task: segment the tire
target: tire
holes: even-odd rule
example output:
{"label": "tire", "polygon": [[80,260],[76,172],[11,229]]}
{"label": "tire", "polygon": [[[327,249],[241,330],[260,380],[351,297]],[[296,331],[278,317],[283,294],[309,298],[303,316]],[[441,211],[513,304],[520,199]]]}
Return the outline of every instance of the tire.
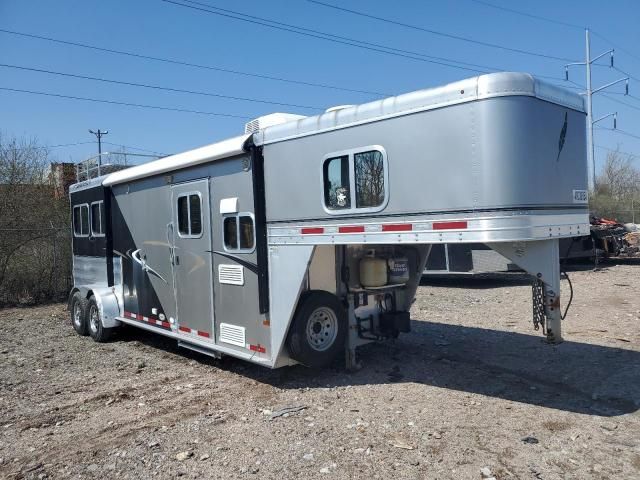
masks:
{"label": "tire", "polygon": [[347,315],[343,306],[337,296],[325,291],[309,291],[300,299],[287,340],[287,344],[290,356],[297,361],[309,367],[319,368],[328,366],[344,353],[344,348],[347,331]]}
{"label": "tire", "polygon": [[89,299],[87,309],[87,313],[86,317],[87,321],[87,327],[89,334],[96,342],[100,343],[108,341],[111,338],[114,328],[105,328],[102,324],[100,316],[100,312],[95,297],[92,295]]}
{"label": "tire", "polygon": [[87,318],[87,311],[88,301],[77,291],[73,296],[71,301],[70,312],[71,324],[77,333],[82,336],[88,335]]}

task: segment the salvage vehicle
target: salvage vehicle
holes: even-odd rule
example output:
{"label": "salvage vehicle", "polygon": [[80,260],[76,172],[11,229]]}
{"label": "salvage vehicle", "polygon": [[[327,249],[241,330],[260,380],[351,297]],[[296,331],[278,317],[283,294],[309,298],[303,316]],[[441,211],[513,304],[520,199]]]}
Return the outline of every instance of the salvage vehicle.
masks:
{"label": "salvage vehicle", "polygon": [[315,367],[326,366],[343,356],[348,367],[356,367],[356,346],[395,337],[410,330],[410,309],[433,244],[484,243],[533,276],[534,321],[542,326],[549,343],[561,342],[559,239],[589,234],[584,98],[524,73],[504,72],[485,75],[356,106],[339,106],[313,117],[277,113],[255,119],[246,125],[244,135],[76,183],[70,190],[73,225],[73,285],[69,301],[73,328],[99,342],[106,341],[120,324],[127,324],[176,339],[180,346],[217,357],[228,355],[273,368],[299,363]]}

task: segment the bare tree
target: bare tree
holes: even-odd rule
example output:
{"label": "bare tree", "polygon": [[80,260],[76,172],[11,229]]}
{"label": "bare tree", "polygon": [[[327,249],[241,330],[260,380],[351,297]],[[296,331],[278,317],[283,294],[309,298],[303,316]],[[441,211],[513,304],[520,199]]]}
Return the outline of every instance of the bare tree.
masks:
{"label": "bare tree", "polygon": [[27,274],[42,276],[40,288],[45,288],[48,278],[53,279],[50,271],[43,271],[43,260],[50,256],[62,261],[57,252],[52,252],[40,241],[49,238],[58,230],[67,228],[69,223],[68,204],[66,198],[56,199],[53,194],[53,187],[49,177],[49,153],[47,149],[39,145],[36,139],[18,139],[14,137],[8,138],[0,133],[0,291],[5,298],[9,290],[15,293],[15,288],[26,288],[27,284],[36,285],[38,280],[27,278]]}
{"label": "bare tree", "polygon": [[616,151],[609,153],[601,172],[597,179],[596,188],[591,200],[591,208],[599,215],[614,218],[622,222],[634,220],[634,210],[640,206],[640,170],[637,165],[637,157]]}

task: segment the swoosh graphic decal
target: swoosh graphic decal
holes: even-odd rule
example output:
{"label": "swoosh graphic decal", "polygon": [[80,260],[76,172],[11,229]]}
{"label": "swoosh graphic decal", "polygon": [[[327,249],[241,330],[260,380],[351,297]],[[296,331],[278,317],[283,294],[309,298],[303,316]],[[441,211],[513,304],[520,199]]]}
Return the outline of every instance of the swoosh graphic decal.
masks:
{"label": "swoosh graphic decal", "polygon": [[160,279],[166,284],[168,285],[168,282],[156,271],[152,268],[147,265],[146,261],[139,257],[141,249],[137,249],[131,253],[131,258],[142,267],[142,270],[146,272],[155,276]]}
{"label": "swoosh graphic decal", "polygon": [[220,251],[208,251],[208,252],[217,254],[222,256],[233,260],[245,267],[254,273],[258,275],[258,268],[257,264],[247,261],[235,255]]}

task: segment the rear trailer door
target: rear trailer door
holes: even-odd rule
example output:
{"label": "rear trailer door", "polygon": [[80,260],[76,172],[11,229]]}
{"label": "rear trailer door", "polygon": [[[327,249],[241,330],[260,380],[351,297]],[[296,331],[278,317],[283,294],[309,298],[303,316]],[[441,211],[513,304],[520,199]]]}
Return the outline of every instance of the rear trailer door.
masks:
{"label": "rear trailer door", "polygon": [[175,285],[178,330],[181,334],[190,335],[203,339],[213,339],[213,328],[214,322],[211,254],[211,230],[209,200],[209,180],[204,179],[172,185],[173,225],[173,249],[172,262]]}

